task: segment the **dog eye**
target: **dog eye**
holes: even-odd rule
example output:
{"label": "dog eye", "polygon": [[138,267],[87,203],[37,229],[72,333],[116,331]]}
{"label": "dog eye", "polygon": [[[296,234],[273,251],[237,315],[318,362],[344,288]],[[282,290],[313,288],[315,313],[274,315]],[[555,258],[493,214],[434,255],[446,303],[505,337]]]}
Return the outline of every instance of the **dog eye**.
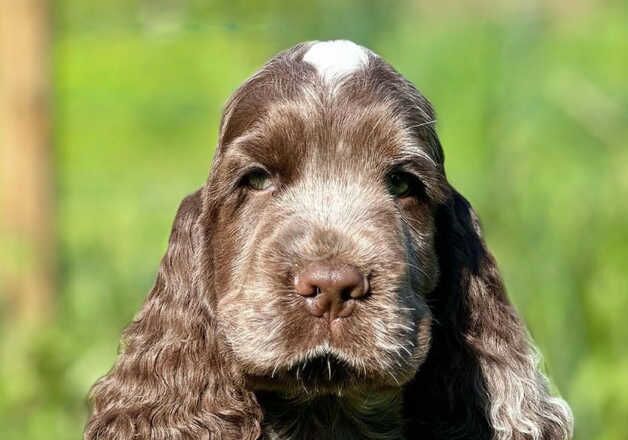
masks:
{"label": "dog eye", "polygon": [[392,173],[388,176],[387,184],[389,193],[394,196],[400,198],[410,195],[412,187],[412,182],[411,178],[407,173],[396,172]]}
{"label": "dog eye", "polygon": [[247,174],[243,179],[243,183],[252,189],[258,191],[262,191],[267,189],[271,187],[273,183],[271,177],[265,170],[259,169],[255,169]]}

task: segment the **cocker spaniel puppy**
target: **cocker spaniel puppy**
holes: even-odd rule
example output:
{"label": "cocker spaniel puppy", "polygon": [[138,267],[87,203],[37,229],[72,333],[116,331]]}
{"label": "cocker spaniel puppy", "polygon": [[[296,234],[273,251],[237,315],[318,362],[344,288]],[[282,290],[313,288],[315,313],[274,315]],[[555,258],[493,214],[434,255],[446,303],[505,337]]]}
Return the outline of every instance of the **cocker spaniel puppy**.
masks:
{"label": "cocker spaniel puppy", "polygon": [[175,219],[168,248],[154,286],[139,314],[125,331],[118,363],[91,389],[92,413],[85,431],[85,439],[346,439],[446,439],[543,440],[571,438],[572,418],[566,402],[549,394],[547,380],[537,368],[537,356],[522,322],[508,299],[495,262],[483,241],[477,216],[467,201],[447,182],[432,106],[413,86],[375,53],[348,41],[302,43],[277,55],[235,92],[225,107],[211,175],[203,187],[183,200]]}

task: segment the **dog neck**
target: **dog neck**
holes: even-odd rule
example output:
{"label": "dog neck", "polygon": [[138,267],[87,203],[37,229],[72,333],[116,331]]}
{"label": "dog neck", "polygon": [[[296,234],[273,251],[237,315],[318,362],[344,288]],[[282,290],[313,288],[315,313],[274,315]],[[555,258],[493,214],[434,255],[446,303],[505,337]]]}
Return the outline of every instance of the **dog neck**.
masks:
{"label": "dog neck", "polygon": [[343,439],[347,440],[358,439],[366,440],[371,439],[403,439],[401,409],[402,397],[399,391],[385,393],[338,396],[328,395],[304,399],[287,397],[274,392],[257,392],[257,398],[264,414],[263,426],[264,440],[300,440]]}

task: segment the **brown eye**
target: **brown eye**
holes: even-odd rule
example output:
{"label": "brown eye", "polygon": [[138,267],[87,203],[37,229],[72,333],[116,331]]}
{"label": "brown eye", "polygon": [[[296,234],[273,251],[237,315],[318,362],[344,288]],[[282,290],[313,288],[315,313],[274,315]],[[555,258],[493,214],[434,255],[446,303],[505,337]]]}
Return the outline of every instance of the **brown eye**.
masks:
{"label": "brown eye", "polygon": [[246,175],[243,180],[246,185],[250,188],[257,191],[262,191],[267,189],[271,187],[273,182],[271,176],[265,171],[261,169],[255,169]]}
{"label": "brown eye", "polygon": [[389,193],[395,197],[401,198],[410,195],[412,182],[410,176],[404,173],[391,173],[388,177],[387,185]]}

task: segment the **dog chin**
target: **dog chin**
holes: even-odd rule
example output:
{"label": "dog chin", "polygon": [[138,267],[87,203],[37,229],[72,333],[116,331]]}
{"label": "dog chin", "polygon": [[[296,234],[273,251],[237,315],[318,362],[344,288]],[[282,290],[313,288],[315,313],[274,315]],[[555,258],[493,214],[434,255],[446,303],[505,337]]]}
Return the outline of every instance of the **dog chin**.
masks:
{"label": "dog chin", "polygon": [[254,375],[247,378],[255,390],[274,391],[293,397],[312,397],[324,395],[340,395],[360,389],[378,388],[378,386],[370,381],[362,372],[351,366],[339,356],[331,351],[325,351],[303,359],[296,363],[282,368],[278,368],[269,375]]}

